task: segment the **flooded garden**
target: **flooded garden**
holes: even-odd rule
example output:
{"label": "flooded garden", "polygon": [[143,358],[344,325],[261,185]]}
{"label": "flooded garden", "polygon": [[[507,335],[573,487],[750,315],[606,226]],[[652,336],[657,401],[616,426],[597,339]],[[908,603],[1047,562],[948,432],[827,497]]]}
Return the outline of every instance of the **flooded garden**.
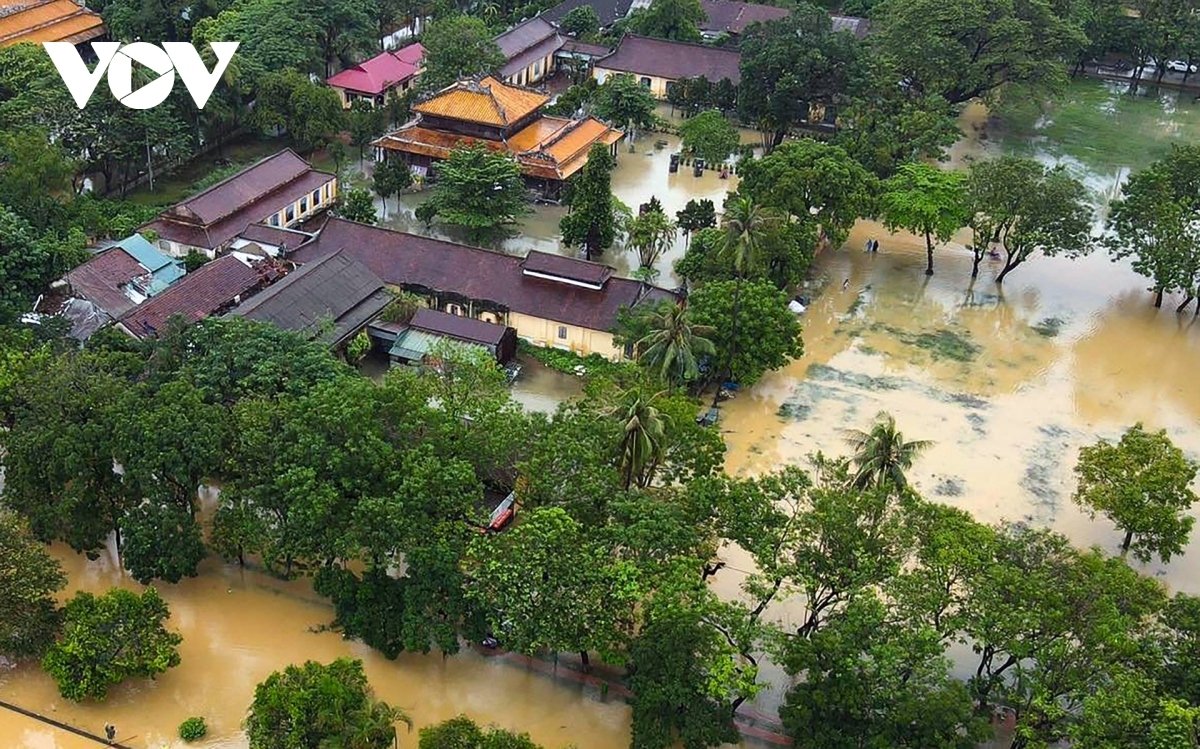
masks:
{"label": "flooded garden", "polygon": [[[812,272],[812,302],[803,318],[805,355],[723,405],[720,426],[728,446],[726,469],[747,476],[805,460],[813,452],[845,453],[843,430],[864,427],[881,409],[891,412],[907,438],[935,441],[911,471],[911,480],[926,497],[968,510],[982,521],[1021,520],[1058,529],[1077,543],[1115,551],[1120,539],[1108,522],[1088,520],[1070,500],[1078,448],[1141,421],[1150,429],[1163,428],[1192,458],[1200,458],[1200,320],[1152,308],[1146,281],[1100,251],[1080,260],[1034,258],[997,287],[988,259],[974,282],[964,236],[938,252],[936,275],[924,276],[924,241],[861,221],[844,248],[820,255]],[[123,683],[102,703],[73,704],[59,697],[52,680],[33,664],[0,671],[0,699],[99,734],[106,722],[118,728],[117,740],[137,749],[181,746],[174,729],[188,716],[204,716],[211,728],[206,749],[244,749],[239,725],[259,680],[290,663],[352,655],[361,659],[378,696],[410,712],[418,728],[458,714],[528,734],[546,747],[624,749],[629,743],[629,708],[586,680],[555,678],[513,659],[486,657],[468,649],[454,656],[404,654],[394,661],[326,629],[334,610],[305,580],[287,582],[208,559],[199,577],[160,587],[182,639],[182,664],[154,680]],[[1087,184],[1101,213],[1129,171],[1151,162],[1173,141],[1189,139],[1200,131],[1200,112],[1173,94],[1132,99],[1106,84],[1082,81],[1056,109],[1035,116],[1020,111],[989,120],[980,106],[964,113],[964,138],[952,152],[952,165],[1006,151],[1063,164]],[[670,214],[695,197],[720,201],[737,179],[720,180],[716,172],[668,174],[667,161],[679,142],[671,135],[646,135],[619,156],[613,192],[632,208],[655,194]],[[110,553],[90,561],[62,546],[53,547],[71,580],[68,592],[140,587],[120,571]],[[580,392],[578,379],[529,364],[515,385],[515,397],[529,409],[547,410]],[[74,749],[97,744],[2,710],[0,736],[20,749]],[[539,205],[502,249],[559,251],[557,225],[563,209]],[[1200,594],[1200,538],[1195,537],[1184,555],[1142,568],[1174,589]],[[728,567],[714,579],[722,593],[734,597],[751,563],[737,548],[723,550]],[[417,194],[390,203],[388,225],[415,230]],[[758,698],[757,709],[772,713],[782,696],[781,674],[766,668],[763,677],[775,683]],[[674,281],[669,265],[683,253],[682,237],[661,268],[666,286]],[[603,259],[625,272],[632,257],[617,249]],[[770,613],[786,623],[795,612],[778,605]],[[870,237],[880,240],[879,254],[862,251]],[[414,745],[401,729],[401,745]]]}

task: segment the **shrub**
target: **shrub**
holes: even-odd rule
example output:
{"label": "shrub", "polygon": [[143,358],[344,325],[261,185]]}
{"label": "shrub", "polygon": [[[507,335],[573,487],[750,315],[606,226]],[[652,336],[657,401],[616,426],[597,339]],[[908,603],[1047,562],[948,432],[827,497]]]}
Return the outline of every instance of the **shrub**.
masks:
{"label": "shrub", "polygon": [[203,717],[190,717],[181,723],[178,730],[179,735],[182,740],[186,742],[191,742],[196,741],[204,737],[207,733],[207,726]]}

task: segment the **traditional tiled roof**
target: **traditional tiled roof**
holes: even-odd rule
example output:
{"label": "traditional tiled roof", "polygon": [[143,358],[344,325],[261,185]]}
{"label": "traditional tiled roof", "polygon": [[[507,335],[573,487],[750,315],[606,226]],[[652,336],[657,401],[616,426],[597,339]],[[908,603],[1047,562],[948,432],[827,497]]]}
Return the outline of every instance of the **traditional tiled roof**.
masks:
{"label": "traditional tiled roof", "polygon": [[609,47],[601,45],[582,42],[575,40],[568,39],[563,45],[561,49],[565,52],[592,57],[602,57],[608,54],[612,51]]}
{"label": "traditional tiled roof", "polygon": [[494,41],[506,58],[510,60],[529,49],[534,47],[549,39],[557,36],[557,30],[551,23],[539,16],[530,19],[495,37]]}
{"label": "traditional tiled roof", "polygon": [[121,320],[121,324],[133,335],[140,338],[153,336],[175,315],[181,316],[185,323],[191,323],[216,313],[237,302],[239,297],[257,287],[278,278],[278,270],[265,262],[255,268],[230,254],[203,265],[166,291],[135,308]]}
{"label": "traditional tiled roof", "polygon": [[238,235],[250,224],[267,220],[272,215],[336,178],[331,174],[315,170],[289,148],[255,164],[165,211],[140,229],[153,231],[161,238],[187,245],[212,249],[221,247]]}
{"label": "traditional tiled roof", "polygon": [[[337,345],[363,327],[389,304],[392,298],[384,287],[384,283],[367,268],[347,253],[339,251],[313,262],[307,263],[284,279],[239,305],[228,314],[272,323],[282,328],[303,332],[314,337],[320,334],[333,345]],[[333,323],[332,329],[324,332],[321,327],[326,319]]]}
{"label": "traditional tiled roof", "polygon": [[454,315],[437,310],[426,308],[418,309],[409,324],[410,328],[429,332],[457,339],[462,341],[494,346],[499,345],[508,330],[506,326],[486,322],[467,317]]}
{"label": "traditional tiled roof", "polygon": [[844,31],[849,31],[860,39],[868,35],[870,31],[870,21],[866,18],[837,15],[831,15],[833,32]]}
{"label": "traditional tiled roof", "polygon": [[422,155],[439,160],[448,158],[454,148],[481,143],[492,150],[512,153],[517,159],[524,173],[529,176],[558,180],[566,179],[586,164],[587,152],[594,143],[612,144],[624,137],[622,133],[593,118],[578,120],[550,117],[541,117],[509,138],[507,142],[469,137],[424,127],[419,122],[402,128],[376,141],[374,145],[387,149]]}
{"label": "traditional tiled roof", "polygon": [[[333,218],[329,220],[316,241],[297,252],[292,258],[298,262],[310,262],[340,250],[355,257],[388,284],[455,294],[471,299],[491,303],[514,312],[599,331],[611,331],[621,308],[674,297],[670,292],[629,279],[609,277],[600,289],[584,288],[579,285],[536,277],[523,273],[524,258]],[[573,263],[593,264],[563,259]]]}
{"label": "traditional tiled roof", "polygon": [[424,52],[423,45],[416,43],[395,51],[387,51],[338,73],[326,80],[328,85],[374,96],[380,95],[397,85],[415,77],[419,71]]}
{"label": "traditional tiled roof", "polygon": [[135,301],[124,293],[123,287],[139,277],[151,272],[128,252],[118,246],[99,253],[65,275],[65,279],[74,295],[88,300],[110,316],[116,318],[128,312],[137,306]]}
{"label": "traditional tiled roof", "polygon": [[535,45],[510,58],[500,70],[501,77],[507,78],[516,74],[540,60],[553,56],[564,45],[564,40],[556,34],[547,38]]}
{"label": "traditional tiled roof", "polygon": [[237,237],[255,243],[268,245],[290,251],[313,239],[313,235],[307,232],[289,228],[277,227],[259,223],[248,225]]}
{"label": "traditional tiled roof", "polygon": [[734,0],[700,0],[702,8],[706,15],[706,21],[700,24],[702,32],[740,34],[752,23],[765,22],[786,18],[789,13],[788,9],[772,6],[741,2]]}
{"label": "traditional tiled roof", "polygon": [[71,0],[1,0],[0,5],[0,48],[22,42],[40,43],[61,41],[78,44],[104,36],[107,32],[100,15]]}
{"label": "traditional tiled roof", "polygon": [[468,80],[455,83],[413,107],[414,111],[424,114],[502,127],[519,121],[535,111],[547,102],[549,97],[536,92],[504,84],[489,76],[479,81]]}
{"label": "traditional tiled roof", "polygon": [[596,11],[602,27],[606,27],[627,16],[634,0],[566,0],[541,14],[541,18],[558,25],[568,13],[578,7],[589,5]]}
{"label": "traditional tiled roof", "polygon": [[688,77],[702,76],[713,82],[728,79],[736,85],[740,80],[740,54],[734,49],[720,48],[703,45],[657,39],[627,34],[612,54],[597,61],[596,68],[673,80]]}
{"label": "traditional tiled roof", "polygon": [[600,288],[613,276],[614,271],[611,267],[596,263],[538,251],[530,251],[521,265],[522,274],[527,275],[560,279],[569,282]]}

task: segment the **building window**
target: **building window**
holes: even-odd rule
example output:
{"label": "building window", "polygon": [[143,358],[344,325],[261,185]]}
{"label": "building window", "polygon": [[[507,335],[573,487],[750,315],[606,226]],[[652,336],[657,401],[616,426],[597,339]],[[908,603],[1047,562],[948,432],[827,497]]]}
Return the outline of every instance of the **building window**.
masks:
{"label": "building window", "polygon": [[271,215],[269,219],[269,224],[276,227],[280,225],[280,218],[278,213]]}
{"label": "building window", "polygon": [[285,215],[285,219],[288,224],[294,221],[295,217],[295,210],[294,205],[289,205],[286,210]]}
{"label": "building window", "polygon": [[640,80],[640,84],[647,89],[651,88],[651,79],[648,77],[642,77]]}
{"label": "building window", "polygon": [[541,60],[534,63],[533,70],[533,78],[535,79],[541,76],[542,72],[543,64]]}
{"label": "building window", "polygon": [[312,197],[312,202],[314,206],[319,206],[321,203],[321,197],[320,190],[313,190]]}
{"label": "building window", "polygon": [[462,308],[456,304],[448,304],[446,311],[450,314],[457,316],[462,316],[463,312]]}
{"label": "building window", "polygon": [[568,335],[566,326],[558,326],[557,337],[561,340],[566,340]]}
{"label": "building window", "polygon": [[307,196],[301,198],[300,203],[300,211],[302,214],[308,212],[308,200]]}

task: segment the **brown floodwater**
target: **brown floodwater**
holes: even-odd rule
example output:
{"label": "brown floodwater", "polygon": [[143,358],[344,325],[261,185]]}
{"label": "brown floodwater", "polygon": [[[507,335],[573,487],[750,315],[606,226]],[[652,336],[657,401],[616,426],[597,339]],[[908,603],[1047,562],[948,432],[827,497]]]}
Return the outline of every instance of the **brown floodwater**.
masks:
{"label": "brown floodwater", "polygon": [[[973,284],[963,236],[937,252],[935,276],[924,277],[924,246],[915,236],[888,234],[880,225],[864,221],[855,228],[846,248],[819,256],[808,293],[814,298],[803,319],[806,355],[724,404],[720,427],[729,446],[727,470],[747,476],[805,460],[815,450],[844,455],[843,429],[864,427],[879,410],[890,411],[907,437],[935,441],[910,472],[913,483],[929,497],[968,510],[983,521],[1023,520],[1056,528],[1078,543],[1115,551],[1120,537],[1103,519],[1091,521],[1072,504],[1073,466],[1080,446],[1118,434],[1135,421],[1165,430],[1193,458],[1200,457],[1200,325],[1191,315],[1175,316],[1171,301],[1155,311],[1143,279],[1100,253],[1078,261],[1036,258],[1012,274],[1001,291],[993,281],[997,268],[988,260]],[[305,581],[285,582],[209,559],[197,578],[159,588],[172,608],[172,625],[183,634],[182,665],[154,681],[134,680],[115,689],[104,703],[78,705],[59,699],[52,683],[33,663],[0,672],[0,698],[100,734],[106,721],[118,726],[118,739],[138,748],[183,747],[174,730],[184,718],[200,714],[211,726],[207,749],[243,749],[239,726],[256,684],[272,671],[305,659],[362,658],[377,695],[408,710],[420,727],[463,712],[480,722],[526,732],[551,749],[570,743],[584,749],[625,749],[629,741],[628,707],[583,687],[470,651],[452,657],[404,655],[394,662],[322,628],[332,620],[332,610]],[[640,138],[634,154],[622,149],[613,192],[632,207],[656,194],[670,212],[696,197],[720,201],[736,180],[667,174],[666,162],[678,143],[671,135]],[[546,410],[579,393],[579,380],[526,361],[514,395],[527,408]],[[0,710],[0,746],[27,749],[88,747],[87,741]],[[62,547],[53,548],[69,574],[71,591],[139,586],[121,574],[109,554],[90,562]],[[1182,557],[1141,567],[1175,589],[1200,593],[1200,540],[1194,540]],[[532,247],[559,252],[557,225],[563,209],[541,207],[521,224],[525,236],[503,244],[513,253]],[[964,138],[950,156],[953,167],[998,148],[985,134],[986,112],[973,107],[964,116]],[[733,546],[722,550],[729,566],[713,579],[718,592],[733,597],[753,564]],[[782,699],[787,677],[767,662],[762,675],[769,684],[754,706],[769,714]],[[1123,174],[1082,174],[1102,208]],[[802,616],[802,603],[792,598],[770,608],[767,614],[787,626]],[[419,196],[405,196],[399,218],[391,200],[391,225],[414,229],[411,211]],[[629,257],[614,248],[603,260],[627,270]],[[661,265],[668,283],[670,262],[682,252],[682,241]],[[880,240],[879,255],[861,251],[870,236]],[[970,654],[954,651],[962,667]]]}

